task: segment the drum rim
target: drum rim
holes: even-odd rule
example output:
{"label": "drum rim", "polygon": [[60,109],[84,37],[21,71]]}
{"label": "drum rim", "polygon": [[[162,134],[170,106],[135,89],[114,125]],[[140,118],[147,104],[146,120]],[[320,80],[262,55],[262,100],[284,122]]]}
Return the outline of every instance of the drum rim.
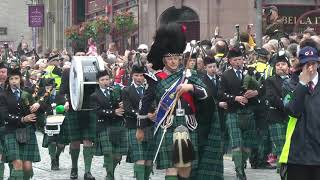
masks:
{"label": "drum rim", "polygon": [[[80,60],[82,56],[76,56],[78,57],[74,57],[72,61],[79,61],[76,63],[72,63],[71,65],[70,76],[71,77],[72,77],[71,74],[73,73],[72,71],[74,66],[77,66],[76,69],[78,81],[78,86],[81,86],[79,87],[74,87],[76,88],[80,88],[79,93],[79,100],[77,105],[75,104],[74,99],[76,97],[72,96],[76,94],[71,94],[72,91],[71,90],[73,86],[72,87],[71,78],[69,83],[70,95],[71,103],[73,110],[77,111],[81,110],[81,109],[83,102],[83,73],[82,64],[82,60]],[[79,57],[79,60],[75,60],[78,59]],[[74,80],[73,78],[72,80]]]}

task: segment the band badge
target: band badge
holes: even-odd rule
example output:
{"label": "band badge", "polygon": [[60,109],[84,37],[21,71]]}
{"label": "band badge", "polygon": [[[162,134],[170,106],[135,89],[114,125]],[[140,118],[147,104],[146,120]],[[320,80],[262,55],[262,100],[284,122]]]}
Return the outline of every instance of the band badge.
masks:
{"label": "band badge", "polygon": [[180,108],[177,108],[176,111],[176,116],[185,116],[185,110]]}
{"label": "band badge", "polygon": [[169,95],[170,99],[174,99],[175,97],[175,93],[172,93]]}

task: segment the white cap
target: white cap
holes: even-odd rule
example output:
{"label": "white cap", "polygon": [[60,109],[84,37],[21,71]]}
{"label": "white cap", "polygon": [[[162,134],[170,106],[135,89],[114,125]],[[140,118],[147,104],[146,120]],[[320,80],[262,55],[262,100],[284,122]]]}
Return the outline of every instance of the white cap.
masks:
{"label": "white cap", "polygon": [[112,64],[116,63],[117,59],[116,55],[112,54],[108,54],[107,57],[107,58],[106,62],[110,64]]}
{"label": "white cap", "polygon": [[140,50],[144,50],[145,48],[148,52],[148,46],[145,44],[140,44],[137,49]]}

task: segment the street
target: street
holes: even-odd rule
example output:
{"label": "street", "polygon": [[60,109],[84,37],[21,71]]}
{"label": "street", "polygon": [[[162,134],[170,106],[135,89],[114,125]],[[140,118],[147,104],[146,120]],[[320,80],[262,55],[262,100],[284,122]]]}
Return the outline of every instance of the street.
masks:
{"label": "street", "polygon": [[[50,171],[50,158],[47,149],[43,148],[40,148],[40,152],[42,161],[34,164],[34,180],[65,180],[69,179],[70,170],[71,166],[71,159],[69,153],[69,147],[66,147],[65,152],[61,154],[60,159],[60,171]],[[275,172],[275,170],[260,170],[250,169],[250,165],[248,164],[249,167],[246,171],[248,180],[280,180],[279,176]],[[116,180],[134,180],[133,173],[133,164],[126,163],[124,158],[120,165],[116,169]],[[105,170],[106,169],[102,168],[103,162],[103,157],[94,157],[92,165],[92,173],[96,178],[96,180],[103,180],[106,174]],[[229,157],[224,157],[224,174],[225,180],[233,180],[235,175],[234,167],[233,163]],[[83,179],[84,169],[84,165],[83,158],[81,152],[79,159],[79,179]],[[164,171],[155,170],[154,175],[150,177],[153,180],[164,180]],[[41,146],[42,140],[42,134],[37,132],[38,141]],[[5,177],[8,177],[9,171],[6,165]]]}

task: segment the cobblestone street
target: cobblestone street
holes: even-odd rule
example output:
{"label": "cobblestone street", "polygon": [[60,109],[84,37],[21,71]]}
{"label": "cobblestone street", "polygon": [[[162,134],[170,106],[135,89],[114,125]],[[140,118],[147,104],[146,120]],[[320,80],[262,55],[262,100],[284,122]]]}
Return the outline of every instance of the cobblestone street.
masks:
{"label": "cobblestone street", "polygon": [[[71,159],[69,153],[68,153],[70,147],[66,147],[65,152],[61,154],[60,161],[60,171],[50,171],[50,158],[48,154],[47,149],[40,148],[40,152],[42,161],[34,164],[34,170],[35,176],[32,178],[35,180],[65,180],[69,179],[70,170],[71,166]],[[246,171],[247,173],[248,180],[280,180],[279,176],[275,172],[275,170],[256,170],[248,168]],[[125,158],[123,158],[121,165],[117,167],[116,172],[116,180],[134,180],[133,173],[133,165],[125,162]],[[92,169],[92,173],[96,178],[98,180],[103,180],[106,174],[104,168],[102,168],[103,162],[103,157],[94,157],[93,162]],[[234,165],[229,157],[224,157],[224,170],[225,180],[233,180],[235,175],[234,170]],[[84,164],[82,154],[80,154],[79,161],[79,179],[83,179],[84,169]],[[164,180],[164,171],[155,170],[152,180]],[[43,143],[42,142],[42,134],[38,133],[37,134],[39,144]],[[8,169],[6,165],[6,171],[5,175],[8,176]]]}

